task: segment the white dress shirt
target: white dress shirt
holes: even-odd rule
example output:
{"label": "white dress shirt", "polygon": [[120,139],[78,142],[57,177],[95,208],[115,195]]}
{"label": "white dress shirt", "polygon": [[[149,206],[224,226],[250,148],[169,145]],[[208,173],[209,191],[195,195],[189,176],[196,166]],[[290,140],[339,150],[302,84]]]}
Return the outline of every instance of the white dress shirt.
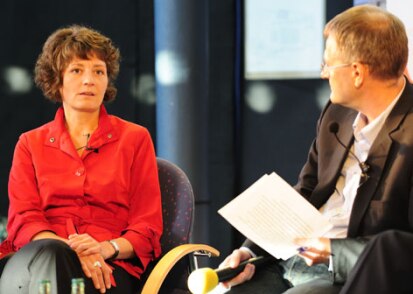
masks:
{"label": "white dress shirt", "polygon": [[352,208],[359,187],[362,172],[359,164],[366,161],[368,156],[369,151],[375,139],[382,128],[388,116],[400,97],[404,87],[402,91],[398,94],[389,106],[376,118],[370,122],[367,121],[367,117],[359,112],[353,124],[353,130],[355,139],[353,144],[341,171],[340,175],[337,181],[335,191],[324,205],[320,208],[320,212],[327,217],[333,225],[332,229],[323,236],[329,238],[345,238],[347,235],[349,221]]}

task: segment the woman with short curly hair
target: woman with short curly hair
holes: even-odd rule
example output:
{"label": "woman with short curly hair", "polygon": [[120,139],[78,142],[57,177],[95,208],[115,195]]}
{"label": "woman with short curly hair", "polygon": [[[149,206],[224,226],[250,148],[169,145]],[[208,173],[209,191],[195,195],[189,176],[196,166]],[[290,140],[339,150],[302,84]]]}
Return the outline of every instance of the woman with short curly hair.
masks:
{"label": "woman with short curly hair", "polygon": [[148,131],[143,127],[108,114],[103,103],[115,99],[116,93],[114,82],[119,71],[119,51],[109,38],[88,27],[74,25],[57,30],[47,39],[35,65],[35,82],[47,98],[60,104],[54,120],[40,127],[22,134],[16,146],[9,181],[9,194],[8,237],[0,246],[0,259],[8,258],[0,280],[0,293],[31,293],[39,280],[51,279],[52,293],[70,293],[71,278],[85,278],[86,293],[135,293],[139,287],[139,279],[150,261],[159,256],[162,221],[160,192],[154,148]]}

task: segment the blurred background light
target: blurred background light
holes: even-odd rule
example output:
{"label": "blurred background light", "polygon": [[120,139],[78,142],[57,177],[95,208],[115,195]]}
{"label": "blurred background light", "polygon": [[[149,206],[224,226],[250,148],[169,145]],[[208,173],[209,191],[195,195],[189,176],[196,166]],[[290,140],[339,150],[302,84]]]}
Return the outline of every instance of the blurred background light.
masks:
{"label": "blurred background light", "polygon": [[17,66],[7,66],[2,71],[1,77],[3,81],[2,83],[5,87],[5,91],[10,94],[15,95],[25,94],[30,92],[33,86],[32,78],[31,74],[27,69]]}
{"label": "blurred background light", "polygon": [[189,73],[185,60],[180,57],[179,55],[174,52],[168,51],[161,51],[157,54],[156,59],[155,69],[156,67],[156,76],[159,82],[164,85],[169,86],[179,84],[187,80]]}
{"label": "blurred background light", "polygon": [[256,82],[249,86],[246,93],[246,103],[249,108],[254,111],[260,113],[267,113],[273,110],[275,106],[277,98],[275,92],[267,84],[260,82]]}

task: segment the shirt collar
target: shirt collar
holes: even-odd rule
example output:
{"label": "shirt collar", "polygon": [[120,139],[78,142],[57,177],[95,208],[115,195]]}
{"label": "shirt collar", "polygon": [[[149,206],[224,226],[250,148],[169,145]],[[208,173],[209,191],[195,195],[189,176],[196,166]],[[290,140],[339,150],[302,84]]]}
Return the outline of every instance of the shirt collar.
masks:
{"label": "shirt collar", "polygon": [[400,98],[402,93],[404,90],[406,83],[404,81],[404,85],[399,93],[382,113],[372,121],[369,123],[367,123],[367,117],[363,114],[360,111],[353,122],[353,130],[354,136],[357,141],[363,140],[367,140],[369,143],[371,145],[376,137],[383,126],[387,118],[395,105]]}
{"label": "shirt collar", "polygon": [[[65,126],[65,123],[63,107],[61,107],[57,110],[54,121],[52,122],[48,137],[46,140],[46,144],[52,146],[58,147],[65,151],[65,152],[70,153],[72,148],[72,144],[70,140],[70,137]],[[116,140],[119,137],[111,122],[110,116],[108,114],[104,106],[105,105],[101,105],[99,117],[99,124],[97,129],[91,138],[89,142],[90,146],[96,148],[100,147],[106,143]]]}

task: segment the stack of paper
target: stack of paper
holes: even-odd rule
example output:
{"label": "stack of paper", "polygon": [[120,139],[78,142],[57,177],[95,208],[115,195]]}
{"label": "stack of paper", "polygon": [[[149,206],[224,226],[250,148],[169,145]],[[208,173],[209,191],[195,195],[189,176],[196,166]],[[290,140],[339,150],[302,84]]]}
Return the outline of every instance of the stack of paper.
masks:
{"label": "stack of paper", "polygon": [[297,238],[307,238],[320,237],[332,228],[332,224],[321,213],[279,176],[275,172],[262,177],[245,191],[223,207],[218,212],[234,227],[245,236],[265,250],[276,258],[287,259],[297,253],[297,245],[293,242]]}

